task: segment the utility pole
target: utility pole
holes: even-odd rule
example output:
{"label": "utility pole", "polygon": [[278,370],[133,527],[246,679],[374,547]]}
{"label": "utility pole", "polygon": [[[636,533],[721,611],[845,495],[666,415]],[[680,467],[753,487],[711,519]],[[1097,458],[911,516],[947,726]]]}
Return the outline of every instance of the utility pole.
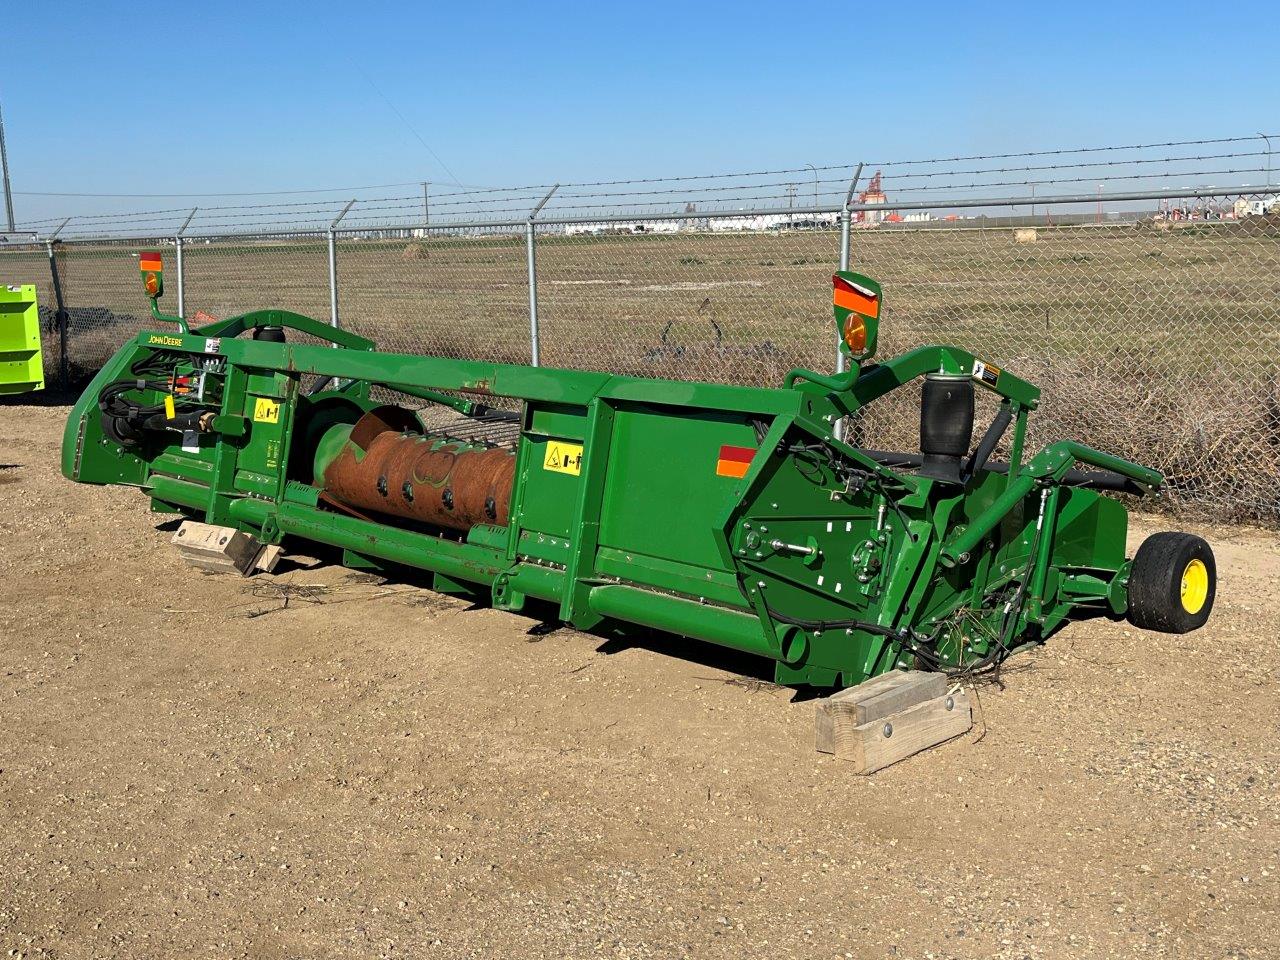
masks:
{"label": "utility pole", "polygon": [[15,231],[15,223],[8,163],[5,142],[2,113],[0,115],[0,167],[2,171],[5,206],[7,221],[7,230],[11,233]]}
{"label": "utility pole", "polygon": [[424,229],[429,226],[429,182],[422,182],[423,194],[424,220]]}

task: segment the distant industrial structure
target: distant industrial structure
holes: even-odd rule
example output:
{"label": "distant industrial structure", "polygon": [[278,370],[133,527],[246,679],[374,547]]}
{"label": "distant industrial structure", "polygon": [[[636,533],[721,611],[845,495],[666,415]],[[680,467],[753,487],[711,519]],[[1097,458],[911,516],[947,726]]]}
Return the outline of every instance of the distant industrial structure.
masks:
{"label": "distant industrial structure", "polygon": [[[871,179],[866,190],[862,191],[858,196],[858,202],[864,204],[883,205],[887,203],[887,197],[882,188],[882,171],[877,170]],[[856,222],[869,224],[879,222],[886,217],[882,211],[860,210],[856,214]]]}

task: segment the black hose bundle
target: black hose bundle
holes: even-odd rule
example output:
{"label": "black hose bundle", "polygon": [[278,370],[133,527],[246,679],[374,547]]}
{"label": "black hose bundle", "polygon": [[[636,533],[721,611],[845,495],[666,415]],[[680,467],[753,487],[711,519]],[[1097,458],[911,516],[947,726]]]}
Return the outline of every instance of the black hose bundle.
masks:
{"label": "black hose bundle", "polygon": [[[104,387],[97,398],[104,431],[115,441],[125,446],[133,446],[140,442],[144,431],[182,431],[200,429],[202,419],[210,412],[193,399],[172,394],[177,373],[175,360],[160,353],[154,353],[135,362],[130,369],[137,379],[116,381]],[[173,407],[165,403],[147,404],[129,396],[134,390],[167,394]]]}

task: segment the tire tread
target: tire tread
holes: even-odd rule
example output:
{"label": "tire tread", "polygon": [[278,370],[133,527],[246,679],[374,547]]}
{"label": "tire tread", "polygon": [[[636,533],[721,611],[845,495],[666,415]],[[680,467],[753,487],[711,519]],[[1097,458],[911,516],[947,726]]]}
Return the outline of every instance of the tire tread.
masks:
{"label": "tire tread", "polygon": [[[1216,567],[1212,550],[1207,542],[1200,537],[1184,532],[1169,531],[1152,534],[1140,545],[1131,568],[1128,590],[1128,620],[1137,627],[1166,633],[1181,634],[1196,629],[1207,621],[1216,595]],[[1197,614],[1188,613],[1181,605],[1180,588],[1182,573],[1192,559],[1199,559],[1206,564],[1209,576],[1209,592],[1203,607]]]}

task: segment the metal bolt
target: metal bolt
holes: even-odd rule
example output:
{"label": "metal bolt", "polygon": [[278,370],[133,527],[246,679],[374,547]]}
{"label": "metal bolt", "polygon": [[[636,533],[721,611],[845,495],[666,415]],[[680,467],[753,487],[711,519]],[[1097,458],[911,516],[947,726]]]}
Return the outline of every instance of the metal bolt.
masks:
{"label": "metal bolt", "polygon": [[882,729],[883,736],[886,738],[890,738],[893,733],[893,727],[892,723],[886,722]]}
{"label": "metal bolt", "polygon": [[953,696],[947,696],[944,702],[945,709],[949,711],[953,710],[955,705]]}

